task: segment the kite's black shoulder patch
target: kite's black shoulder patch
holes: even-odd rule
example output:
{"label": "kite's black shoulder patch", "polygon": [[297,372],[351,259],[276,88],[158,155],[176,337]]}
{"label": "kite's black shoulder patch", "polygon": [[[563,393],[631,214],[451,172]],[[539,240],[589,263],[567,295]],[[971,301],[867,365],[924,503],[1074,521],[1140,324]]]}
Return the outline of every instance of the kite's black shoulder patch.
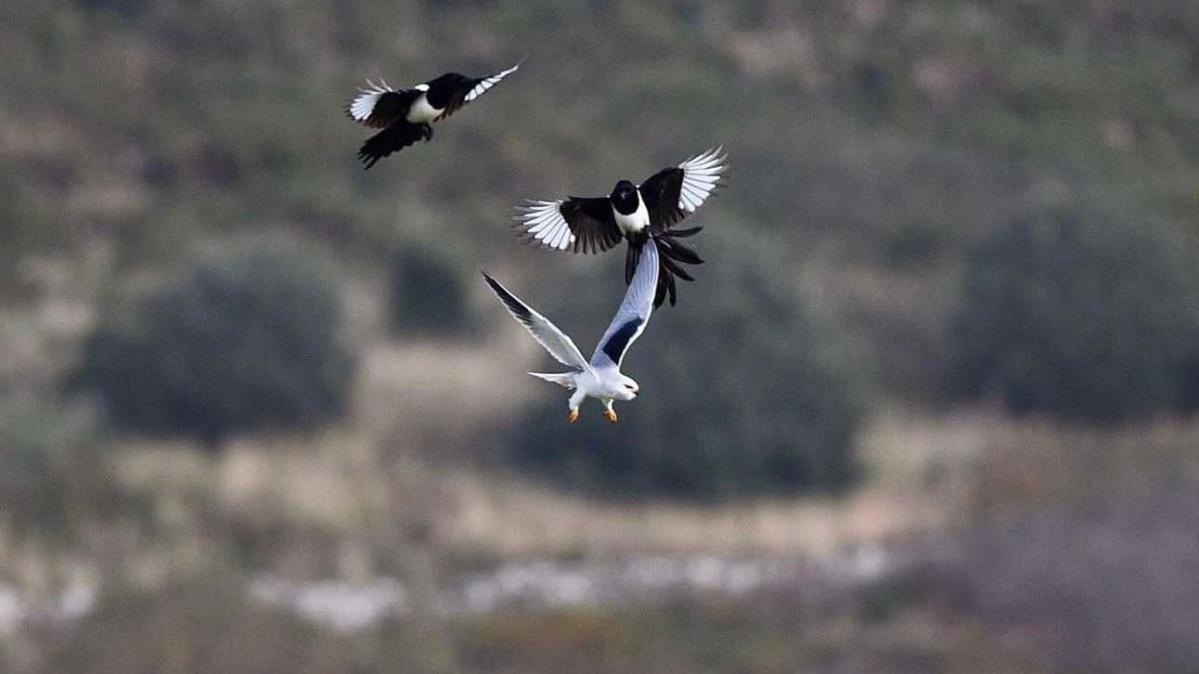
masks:
{"label": "kite's black shoulder patch", "polygon": [[614,363],[618,363],[623,353],[627,347],[630,341],[642,323],[642,319],[638,317],[630,320],[624,324],[612,334],[611,338],[604,344],[603,351]]}

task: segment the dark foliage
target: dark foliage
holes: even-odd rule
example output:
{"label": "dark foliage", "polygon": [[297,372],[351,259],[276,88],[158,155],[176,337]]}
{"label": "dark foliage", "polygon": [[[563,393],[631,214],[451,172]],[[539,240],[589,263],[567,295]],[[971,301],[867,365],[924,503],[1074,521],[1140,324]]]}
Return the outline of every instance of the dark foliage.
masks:
{"label": "dark foliage", "polygon": [[459,275],[455,271],[453,266],[434,250],[426,247],[406,247],[393,255],[390,273],[390,331],[397,336],[451,335],[464,332],[469,325],[466,309],[466,293]]}
{"label": "dark foliage", "polygon": [[952,393],[969,398],[994,397],[1015,413],[1041,411],[1074,420],[1114,422],[1167,411],[1180,405],[1184,360],[1199,336],[1199,284],[1178,232],[1164,225],[1093,209],[1059,206],[1028,213],[977,243],[969,257],[962,296],[948,336],[950,370],[946,381]]}
{"label": "dark foliage", "polygon": [[796,289],[786,286],[772,270],[779,269],[769,251],[737,255],[742,246],[724,246],[721,262],[699,267],[697,284],[688,284],[677,308],[656,311],[644,337],[633,345],[622,369],[641,384],[641,395],[633,403],[617,404],[620,421],[614,428],[600,417],[600,407],[592,399],[584,403],[581,422],[567,426],[564,390],[557,389],[522,422],[508,446],[516,464],[547,476],[563,485],[612,497],[656,495],[709,500],[754,493],[838,489],[851,483],[856,474],[851,445],[859,417],[859,402],[846,376],[846,367],[833,356],[825,325],[820,325],[799,300]]}
{"label": "dark foliage", "polygon": [[341,308],[336,289],[320,271],[320,265],[296,247],[257,246],[200,258],[171,281],[138,298],[128,310],[113,312],[94,332],[85,345],[82,379],[97,388],[118,427],[139,432],[196,435],[212,447],[233,432],[264,427],[312,428],[342,413],[347,403],[356,359],[340,338]]}

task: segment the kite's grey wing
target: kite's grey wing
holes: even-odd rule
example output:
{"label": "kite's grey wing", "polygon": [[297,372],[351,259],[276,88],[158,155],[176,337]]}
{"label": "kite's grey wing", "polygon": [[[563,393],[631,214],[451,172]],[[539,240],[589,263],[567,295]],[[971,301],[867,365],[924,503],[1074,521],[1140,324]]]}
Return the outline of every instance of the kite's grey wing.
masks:
{"label": "kite's grey wing", "polygon": [[563,364],[580,371],[587,370],[588,364],[578,348],[569,337],[547,319],[524,303],[491,277],[484,272],[483,277],[514,318],[523,325],[537,342],[541,345],[556,359]]}
{"label": "kite's grey wing", "polygon": [[591,359],[591,365],[596,368],[618,367],[632,342],[638,338],[645,328],[652,311],[659,271],[659,255],[656,242],[651,238],[644,247],[634,275],[629,285],[624,298],[615,316],[599,342]]}

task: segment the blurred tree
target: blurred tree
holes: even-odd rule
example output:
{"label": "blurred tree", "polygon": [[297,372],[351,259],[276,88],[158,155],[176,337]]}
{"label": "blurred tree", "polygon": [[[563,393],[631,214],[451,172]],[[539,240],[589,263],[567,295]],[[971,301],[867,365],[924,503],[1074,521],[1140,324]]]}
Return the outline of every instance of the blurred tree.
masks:
{"label": "blurred tree", "polygon": [[428,247],[404,247],[393,256],[390,275],[390,330],[396,336],[431,335],[461,334],[468,326],[465,291],[460,278],[450,263],[437,251]]}
{"label": "blurred tree", "polygon": [[[565,400],[560,389],[530,412],[508,443],[513,462],[566,485],[608,495],[674,495],[700,499],[716,499],[742,494],[836,489],[849,485],[857,474],[851,446],[861,407],[844,365],[831,348],[829,329],[807,310],[780,270],[787,267],[772,250],[741,243],[721,246],[711,235],[703,242],[723,251],[719,261],[698,268],[698,281],[681,289],[680,307],[656,312],[645,334],[632,348],[622,369],[641,383],[641,397],[622,408],[619,425],[608,428],[593,400],[585,404],[582,428],[567,425]],[[597,301],[575,301],[589,308],[616,304]]]}
{"label": "blurred tree", "polygon": [[96,387],[113,419],[122,428],[150,433],[195,434],[212,448],[234,431],[264,427],[310,428],[342,413],[347,405],[356,357],[339,335],[342,316],[336,286],[330,283],[318,258],[298,247],[257,244],[204,255],[173,279],[105,318],[85,343],[82,380]]}
{"label": "blurred tree", "polygon": [[1199,336],[1199,283],[1179,230],[1137,217],[1124,217],[1109,210],[1075,204],[1033,209],[977,243],[969,257],[960,304],[948,330],[949,368],[946,384],[952,394],[969,398],[996,397],[1014,412],[1045,411],[1068,419],[1113,422],[1169,410],[1179,403],[1184,360]]}

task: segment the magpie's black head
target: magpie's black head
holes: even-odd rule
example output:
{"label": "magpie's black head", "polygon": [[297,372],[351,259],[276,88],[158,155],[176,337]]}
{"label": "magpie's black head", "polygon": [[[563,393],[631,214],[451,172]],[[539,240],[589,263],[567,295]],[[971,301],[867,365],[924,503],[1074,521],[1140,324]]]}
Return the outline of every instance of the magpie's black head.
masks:
{"label": "magpie's black head", "polygon": [[636,186],[628,180],[621,180],[616,185],[609,198],[615,209],[620,213],[624,215],[629,215],[635,212],[639,205],[639,197]]}

